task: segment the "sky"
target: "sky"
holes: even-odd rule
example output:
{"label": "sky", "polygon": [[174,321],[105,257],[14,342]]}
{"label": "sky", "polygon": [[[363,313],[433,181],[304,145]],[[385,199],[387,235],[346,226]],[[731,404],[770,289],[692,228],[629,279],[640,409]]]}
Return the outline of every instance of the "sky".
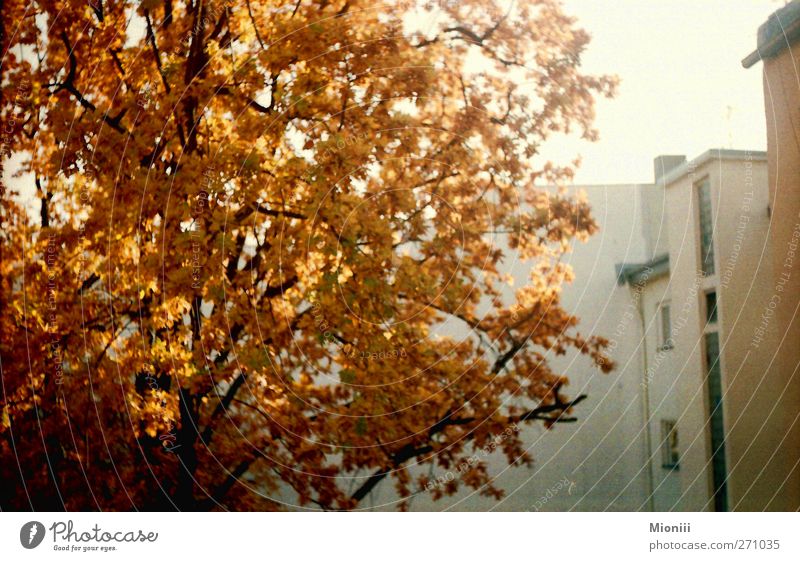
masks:
{"label": "sky", "polygon": [[682,154],[691,159],[711,148],[766,149],[766,129],[761,64],[744,70],[740,61],[755,49],[757,29],[771,13],[783,6],[785,2],[772,0],[564,0],[564,11],[578,18],[579,25],[590,33],[592,40],[582,58],[587,73],[618,75],[621,81],[616,99],[598,101],[596,125],[601,133],[599,142],[590,143],[569,139],[555,139],[549,152],[562,161],[580,153],[584,161],[575,178],[575,184],[652,182],[654,157],[661,154]]}
{"label": "sky", "polygon": [[[545,156],[560,163],[571,162],[578,153],[583,159],[575,178],[575,184],[649,183],[653,177],[653,159],[659,154],[682,154],[691,159],[711,148],[731,148],[761,150],[766,149],[766,129],[761,64],[745,70],[740,61],[755,49],[757,27],[785,2],[781,0],[563,0],[565,12],[578,19],[578,25],[590,33],[592,40],[583,56],[583,69],[589,74],[614,74],[621,80],[617,96],[610,100],[598,99],[596,125],[600,133],[599,142],[590,143],[574,138],[556,137],[542,150]],[[7,172],[16,165],[13,160],[7,163]]]}

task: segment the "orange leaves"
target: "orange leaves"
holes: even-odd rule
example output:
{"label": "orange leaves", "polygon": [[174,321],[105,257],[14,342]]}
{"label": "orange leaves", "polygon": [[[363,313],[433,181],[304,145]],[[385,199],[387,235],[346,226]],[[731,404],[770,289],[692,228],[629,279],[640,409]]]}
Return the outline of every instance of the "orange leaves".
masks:
{"label": "orange leaves", "polygon": [[[68,508],[98,508],[85,497],[100,496],[109,508],[169,508],[183,488],[181,508],[205,508],[208,495],[233,508],[276,508],[241,482],[327,507],[353,507],[369,490],[348,490],[341,481],[360,472],[359,485],[373,485],[390,471],[401,497],[416,491],[409,465],[460,465],[507,426],[512,418],[548,399],[563,377],[547,367],[546,352],[582,351],[606,371],[602,339],[584,339],[575,333],[576,320],[559,307],[560,287],[572,274],[560,260],[572,244],[597,230],[586,201],[538,188],[534,182],[568,179],[573,165],[542,161],[538,148],[554,133],[576,126],[591,137],[593,96],[611,93],[610,79],[582,75],[577,56],[587,39],[551,0],[524,3],[508,12],[495,2],[472,0],[445,5],[425,29],[413,29],[415,18],[433,7],[397,1],[390,8],[359,0],[325,2],[138,2],[106,3],[103,18],[84,4],[66,7],[62,18],[51,1],[33,2],[39,16],[24,20],[9,52],[40,45],[42,58],[8,59],[7,82],[30,84],[1,115],[17,123],[8,146],[31,153],[30,166],[50,204],[47,229],[41,226],[38,198],[30,215],[4,191],[2,241],[13,258],[0,260],[4,311],[0,316],[4,375],[14,399],[4,398],[2,424],[31,439],[37,427],[33,404],[52,417],[68,414],[77,431],[117,443],[110,458],[97,443],[69,453],[58,467],[68,485]],[[453,492],[463,483],[499,497],[482,462],[433,493]],[[79,487],[81,462],[108,476],[95,495]],[[47,438],[68,449],[72,443],[67,423],[50,423]],[[500,446],[510,463],[524,453],[515,436]],[[58,258],[47,264],[45,235],[59,235]],[[144,460],[162,491],[155,493],[142,482]],[[49,329],[49,294],[58,304],[57,329]],[[24,466],[41,465],[42,450],[29,450]],[[232,487],[222,484],[242,466]],[[159,387],[140,386],[152,377]],[[60,389],[51,381],[63,373]]]}

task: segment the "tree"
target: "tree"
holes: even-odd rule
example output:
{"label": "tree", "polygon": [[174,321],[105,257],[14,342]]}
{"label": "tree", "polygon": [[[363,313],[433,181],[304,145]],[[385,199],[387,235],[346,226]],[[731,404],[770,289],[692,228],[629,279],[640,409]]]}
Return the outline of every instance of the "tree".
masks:
{"label": "tree", "polygon": [[[4,186],[2,197],[2,403],[2,468],[4,509],[274,509],[284,500],[314,508],[353,509],[380,481],[390,478],[402,499],[426,488],[437,497],[465,484],[489,496],[501,496],[477,450],[500,448],[510,463],[530,463],[516,428],[523,422],[564,422],[576,401],[560,395],[567,378],[550,367],[546,355],[576,349],[603,371],[613,367],[603,354],[604,339],[582,337],[559,302],[560,288],[571,272],[560,260],[571,244],[597,230],[586,201],[534,185],[568,180],[574,167],[545,161],[539,151],[551,135],[576,132],[593,141],[594,97],[613,95],[614,79],[581,74],[580,56],[589,39],[553,0],[509,3],[484,0],[438,3],[343,1],[52,1],[2,0],[4,154],[24,155],[19,172],[36,186],[30,195]],[[512,258],[530,263],[530,282],[512,294],[502,270]],[[460,472],[453,481],[434,486],[426,474],[429,467]],[[441,336],[444,321],[463,325],[465,337]]]}

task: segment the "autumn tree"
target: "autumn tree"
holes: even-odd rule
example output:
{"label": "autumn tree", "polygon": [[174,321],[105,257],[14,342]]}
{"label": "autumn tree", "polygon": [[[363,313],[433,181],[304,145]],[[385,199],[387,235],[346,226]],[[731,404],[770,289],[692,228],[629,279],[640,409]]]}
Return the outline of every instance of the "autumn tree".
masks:
{"label": "autumn tree", "polygon": [[[382,480],[393,483],[401,500],[421,491],[439,497],[465,485],[488,496],[501,497],[483,460],[471,461],[474,451],[496,444],[509,463],[531,463],[516,426],[568,420],[576,400],[564,396],[565,373],[552,370],[547,357],[573,349],[586,355],[588,365],[609,370],[602,339],[582,337],[558,300],[570,272],[561,259],[572,243],[597,230],[586,202],[540,185],[564,183],[575,164],[546,161],[540,150],[553,135],[576,134],[593,141],[594,97],[612,95],[614,80],[582,74],[579,60],[589,38],[554,0],[503,1],[208,0],[1,0],[3,157],[14,154],[18,178],[2,188],[0,351],[2,361],[0,503],[2,509],[274,509],[289,504],[328,509],[354,508]],[[515,260],[528,263],[527,284],[511,289],[503,269]],[[462,471],[445,486],[430,486],[429,468]]]}

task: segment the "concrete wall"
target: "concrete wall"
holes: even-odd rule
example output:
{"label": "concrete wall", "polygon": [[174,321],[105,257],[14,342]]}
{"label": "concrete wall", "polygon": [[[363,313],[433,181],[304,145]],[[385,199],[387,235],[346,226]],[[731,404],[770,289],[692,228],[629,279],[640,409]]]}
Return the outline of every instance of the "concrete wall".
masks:
{"label": "concrete wall", "polygon": [[775,493],[789,465],[786,457],[772,456],[779,453],[783,410],[773,408],[780,391],[780,370],[771,366],[775,337],[779,330],[778,322],[771,322],[763,334],[758,331],[762,314],[769,309],[774,285],[772,270],[772,246],[769,242],[768,190],[763,187],[767,184],[767,167],[764,159],[752,160],[746,158],[741,161],[726,160],[712,167],[719,193],[719,208],[715,230],[718,237],[718,272],[716,279],[720,309],[721,343],[723,347],[723,379],[726,389],[725,404],[730,510],[761,510],[779,507],[780,500]]}
{"label": "concrete wall", "polygon": [[770,233],[773,267],[773,293],[780,297],[775,316],[779,337],[772,350],[774,359],[770,364],[770,380],[775,390],[776,413],[773,417],[775,425],[781,429],[774,431],[783,439],[780,448],[770,464],[777,495],[770,509],[796,509],[800,501],[800,428],[800,371],[800,256],[800,158],[800,87],[798,65],[800,58],[800,43],[796,42],[773,57],[763,61],[764,71],[763,75],[767,129],[770,204],[771,210]]}

